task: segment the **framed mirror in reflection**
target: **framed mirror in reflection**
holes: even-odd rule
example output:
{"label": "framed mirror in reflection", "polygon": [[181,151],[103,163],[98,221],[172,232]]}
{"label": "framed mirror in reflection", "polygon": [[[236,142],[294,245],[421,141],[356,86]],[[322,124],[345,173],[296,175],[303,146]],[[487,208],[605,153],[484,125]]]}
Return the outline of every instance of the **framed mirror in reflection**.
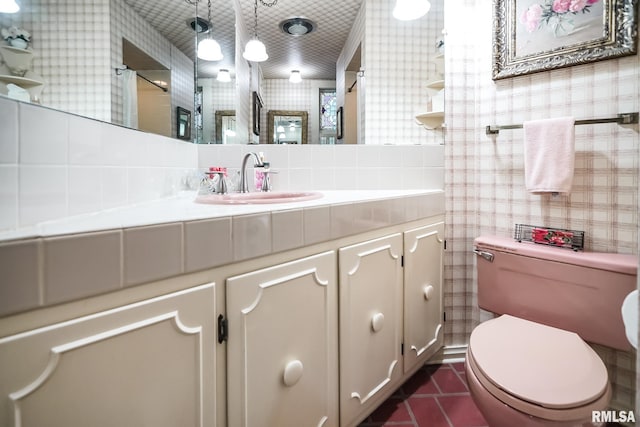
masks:
{"label": "framed mirror in reflection", "polygon": [[308,113],[305,111],[296,111],[270,110],[268,113],[268,127],[269,131],[268,140],[270,144],[307,144],[308,118]]}
{"label": "framed mirror in reflection", "polygon": [[219,110],[215,112],[216,144],[236,144],[236,123],[235,110]]}

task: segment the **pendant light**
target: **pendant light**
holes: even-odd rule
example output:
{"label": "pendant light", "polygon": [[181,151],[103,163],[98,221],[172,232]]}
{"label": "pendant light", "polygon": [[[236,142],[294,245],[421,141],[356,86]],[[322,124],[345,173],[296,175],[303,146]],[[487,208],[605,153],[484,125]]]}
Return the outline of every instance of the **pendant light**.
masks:
{"label": "pendant light", "polygon": [[[254,0],[254,38],[247,42],[242,56],[248,61],[255,62],[262,62],[267,60],[268,56],[265,45],[258,38],[257,30],[258,24],[258,0]],[[275,0],[271,3],[266,3],[262,0],[260,0],[261,4],[269,7],[273,6],[278,2]]]}
{"label": "pendant light", "polygon": [[402,20],[413,20],[418,19],[427,14],[430,9],[431,5],[428,0],[396,0],[396,4],[393,10],[393,15],[395,19]]}
{"label": "pendant light", "polygon": [[[213,39],[212,34],[212,30],[211,27],[206,37],[198,43],[197,54],[198,58],[209,61],[218,61],[223,59],[223,55],[219,43]],[[208,22],[211,23],[211,0],[208,0]]]}
{"label": "pendant light", "polygon": [[14,1],[16,0],[0,0],[0,13],[17,13],[20,9],[19,5]]}

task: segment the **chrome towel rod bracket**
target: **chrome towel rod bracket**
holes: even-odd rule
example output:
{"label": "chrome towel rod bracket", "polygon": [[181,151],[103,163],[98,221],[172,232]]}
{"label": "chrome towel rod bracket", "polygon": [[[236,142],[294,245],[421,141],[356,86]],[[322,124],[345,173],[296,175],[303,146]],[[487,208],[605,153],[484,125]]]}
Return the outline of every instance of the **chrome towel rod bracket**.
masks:
{"label": "chrome towel rod bracket", "polygon": [[[617,123],[622,125],[635,124],[639,122],[639,112],[634,112],[632,113],[622,113],[617,115],[616,117],[595,119],[577,120],[575,121],[575,125],[595,124],[604,123]],[[523,124],[514,124],[510,125],[490,125],[486,126],[485,131],[487,135],[498,135],[500,130],[517,129],[523,128]]]}

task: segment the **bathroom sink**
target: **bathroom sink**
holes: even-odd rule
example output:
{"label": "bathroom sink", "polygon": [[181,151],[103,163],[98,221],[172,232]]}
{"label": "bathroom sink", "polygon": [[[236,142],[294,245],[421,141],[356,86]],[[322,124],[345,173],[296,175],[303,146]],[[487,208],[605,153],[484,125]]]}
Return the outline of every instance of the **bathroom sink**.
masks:
{"label": "bathroom sink", "polygon": [[237,204],[270,204],[296,202],[317,199],[323,196],[321,192],[289,192],[284,191],[280,192],[260,192],[238,193],[202,195],[196,196],[195,203],[232,205]]}

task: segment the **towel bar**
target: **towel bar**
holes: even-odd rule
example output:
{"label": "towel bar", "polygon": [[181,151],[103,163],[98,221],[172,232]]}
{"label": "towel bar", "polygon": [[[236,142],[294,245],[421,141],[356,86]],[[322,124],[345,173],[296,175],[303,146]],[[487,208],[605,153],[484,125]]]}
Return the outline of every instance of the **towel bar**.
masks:
{"label": "towel bar", "polygon": [[[575,125],[595,124],[604,123],[633,124],[637,124],[639,121],[639,115],[638,111],[633,113],[625,113],[619,114],[615,117],[609,118],[592,119],[578,120],[575,121]],[[487,135],[498,135],[500,130],[515,129],[523,128],[523,124],[513,124],[511,125],[487,125],[485,131]]]}

